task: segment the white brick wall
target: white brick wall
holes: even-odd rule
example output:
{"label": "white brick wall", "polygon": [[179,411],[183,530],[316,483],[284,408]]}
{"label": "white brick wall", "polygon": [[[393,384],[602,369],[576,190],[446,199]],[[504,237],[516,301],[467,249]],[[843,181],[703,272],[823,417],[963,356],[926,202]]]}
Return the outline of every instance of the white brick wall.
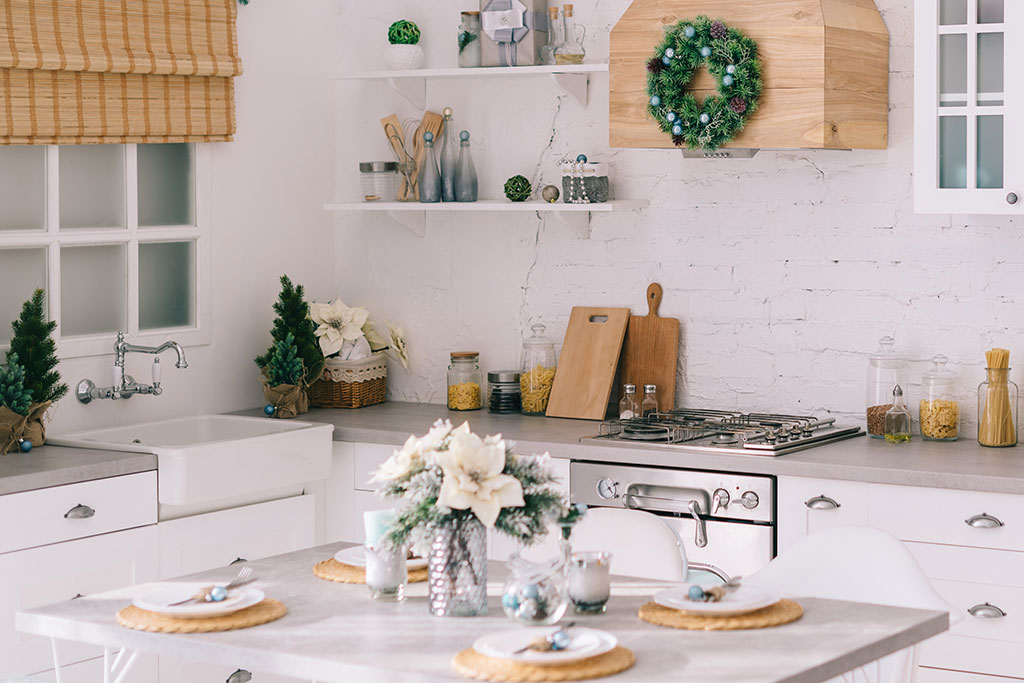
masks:
{"label": "white brick wall", "polygon": [[[520,172],[541,184],[558,183],[556,160],[582,152],[611,163],[617,197],[649,197],[652,206],[642,213],[594,216],[590,239],[580,239],[562,224],[530,215],[430,215],[425,240],[380,217],[339,217],[336,233],[337,291],[316,293],[370,306],[375,316],[402,322],[408,331],[414,369],[394,368],[390,384],[393,398],[443,403],[448,351],[479,349],[485,369],[517,366],[521,338],[533,322],[542,321],[560,341],[572,305],[628,306],[645,314],[644,292],[648,281],[660,281],[666,292],[661,314],[683,320],[678,389],[681,405],[835,413],[847,420],[863,420],[866,357],[884,334],[893,334],[912,360],[910,398],[916,404],[920,376],[932,354],[946,353],[959,373],[965,415],[974,422],[977,384],[983,379],[983,350],[997,344],[1024,353],[1017,341],[1024,330],[1024,220],[999,217],[914,215],[912,205],[912,0],[876,0],[891,34],[890,149],[882,151],[762,152],[752,160],[684,161],[676,151],[607,148],[607,75],[593,77],[589,107],[584,108],[544,79],[489,79],[431,82],[427,98],[432,111],[454,106],[458,127],[472,130],[482,196],[498,196],[503,179]],[[379,67],[385,26],[401,14],[424,27],[428,64],[450,65],[459,9],[472,2],[419,3],[406,0],[382,5],[345,3],[345,24],[339,31],[343,64]],[[411,106],[383,84],[339,84],[337,197],[357,197],[356,161],[390,158],[377,120],[387,114],[416,115]],[[577,15],[588,28],[588,60],[606,60],[609,29],[628,5],[628,0],[577,3]]]}

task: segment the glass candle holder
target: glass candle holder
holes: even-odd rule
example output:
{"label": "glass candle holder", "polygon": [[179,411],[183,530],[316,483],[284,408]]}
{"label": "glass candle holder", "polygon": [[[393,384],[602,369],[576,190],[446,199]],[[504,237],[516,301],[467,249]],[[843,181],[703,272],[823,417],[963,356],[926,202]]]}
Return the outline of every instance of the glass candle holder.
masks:
{"label": "glass candle holder", "polygon": [[610,596],[610,570],[611,554],[606,552],[575,552],[570,557],[568,576],[568,593],[577,614],[599,614],[605,612],[607,602]]}
{"label": "glass candle holder", "polygon": [[404,592],[407,581],[407,555],[404,548],[397,548],[389,543],[379,543],[376,547],[369,545],[365,545],[366,561],[365,573],[367,586],[373,599],[388,602],[398,602],[404,600]]}

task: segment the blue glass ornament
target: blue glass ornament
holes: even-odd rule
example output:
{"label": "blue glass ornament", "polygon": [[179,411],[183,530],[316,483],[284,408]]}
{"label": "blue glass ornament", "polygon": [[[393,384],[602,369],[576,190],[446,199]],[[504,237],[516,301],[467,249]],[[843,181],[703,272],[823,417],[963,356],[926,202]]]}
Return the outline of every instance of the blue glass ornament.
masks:
{"label": "blue glass ornament", "polygon": [[227,598],[227,589],[223,586],[215,586],[210,591],[207,600],[211,602],[221,602]]}
{"label": "blue glass ornament", "polygon": [[423,138],[425,142],[432,142],[434,139],[434,135],[431,131],[428,131],[424,132]]}
{"label": "blue glass ornament", "polygon": [[692,26],[686,26],[684,29],[684,35],[688,38],[694,37],[695,33],[695,28]]}
{"label": "blue glass ornament", "polygon": [[677,136],[682,134],[682,128],[680,125],[676,124],[672,129],[672,133]]}
{"label": "blue glass ornament", "polygon": [[722,82],[724,86],[731,86],[734,82],[734,77],[728,74],[723,77]]}
{"label": "blue glass ornament", "polygon": [[667,66],[671,64],[671,60],[668,56],[663,56],[662,61],[663,64]]}
{"label": "blue glass ornament", "polygon": [[669,111],[666,115],[666,119],[667,121],[672,122],[676,120],[677,119],[677,115],[673,112]]}
{"label": "blue glass ornament", "polygon": [[702,588],[698,585],[694,585],[689,588],[688,593],[688,598],[692,601],[703,601],[705,594]]}
{"label": "blue glass ornament", "polygon": [[735,74],[736,69],[735,65],[729,64],[731,65],[727,65],[726,69],[727,73],[731,74]]}
{"label": "blue glass ornament", "polygon": [[579,163],[587,163],[588,159],[588,157],[584,154],[580,154],[576,157],[576,161]]}
{"label": "blue glass ornament", "polygon": [[661,98],[659,96],[655,95],[650,98],[650,104],[655,107],[660,106],[661,102]]}
{"label": "blue glass ornament", "polygon": [[711,48],[707,46],[705,46],[700,49],[700,53],[702,57],[709,57],[711,54]]}
{"label": "blue glass ornament", "polygon": [[702,124],[706,124],[709,122],[710,118],[708,114],[706,113],[702,113],[699,118],[699,119]]}
{"label": "blue glass ornament", "polygon": [[521,591],[521,595],[525,598],[534,600],[539,597],[539,587],[535,584],[530,583],[524,586]]}
{"label": "blue glass ornament", "polygon": [[22,453],[28,453],[32,450],[33,446],[32,442],[28,440],[22,439],[19,444],[19,448]]}
{"label": "blue glass ornament", "polygon": [[513,592],[507,592],[502,597],[502,604],[504,609],[514,612],[519,606],[519,600],[517,595]]}
{"label": "blue glass ornament", "polygon": [[666,57],[671,58],[675,57],[675,52],[673,48],[667,48],[664,53],[665,58]]}
{"label": "blue glass ornament", "polygon": [[263,410],[266,416],[273,416],[276,411],[276,407],[271,404],[267,404]]}
{"label": "blue glass ornament", "polygon": [[566,631],[560,630],[551,635],[551,644],[552,650],[558,651],[567,649],[571,643],[572,639],[571,635]]}

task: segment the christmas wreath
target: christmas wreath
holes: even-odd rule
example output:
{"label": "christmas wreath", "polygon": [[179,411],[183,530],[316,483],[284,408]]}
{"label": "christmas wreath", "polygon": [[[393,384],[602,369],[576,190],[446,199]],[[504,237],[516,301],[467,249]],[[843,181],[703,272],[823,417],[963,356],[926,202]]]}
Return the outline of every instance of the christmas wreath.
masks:
{"label": "christmas wreath", "polygon": [[[713,151],[732,140],[743,128],[750,115],[756,110],[762,89],[761,64],[758,58],[756,42],[720,20],[712,20],[702,15],[693,20],[684,20],[666,28],[665,36],[647,65],[647,93],[649,97],[648,111],[664,132],[670,134],[676,146]],[[705,63],[718,85],[718,95],[708,95],[701,104],[686,89],[695,71]]]}

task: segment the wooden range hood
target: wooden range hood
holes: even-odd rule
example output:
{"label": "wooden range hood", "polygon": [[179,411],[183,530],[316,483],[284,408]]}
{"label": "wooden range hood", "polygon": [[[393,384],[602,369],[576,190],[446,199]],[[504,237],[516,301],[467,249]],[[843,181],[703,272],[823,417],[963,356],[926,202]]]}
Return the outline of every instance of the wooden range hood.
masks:
{"label": "wooden range hood", "polygon": [[[610,146],[621,148],[674,148],[671,138],[659,129],[647,114],[646,64],[663,35],[663,27],[703,14],[739,29],[758,43],[764,86],[758,109],[745,128],[725,149],[853,149],[886,149],[887,142],[889,34],[873,0],[634,0],[610,34]],[[690,86],[699,100],[717,89],[705,67],[697,72]]]}

